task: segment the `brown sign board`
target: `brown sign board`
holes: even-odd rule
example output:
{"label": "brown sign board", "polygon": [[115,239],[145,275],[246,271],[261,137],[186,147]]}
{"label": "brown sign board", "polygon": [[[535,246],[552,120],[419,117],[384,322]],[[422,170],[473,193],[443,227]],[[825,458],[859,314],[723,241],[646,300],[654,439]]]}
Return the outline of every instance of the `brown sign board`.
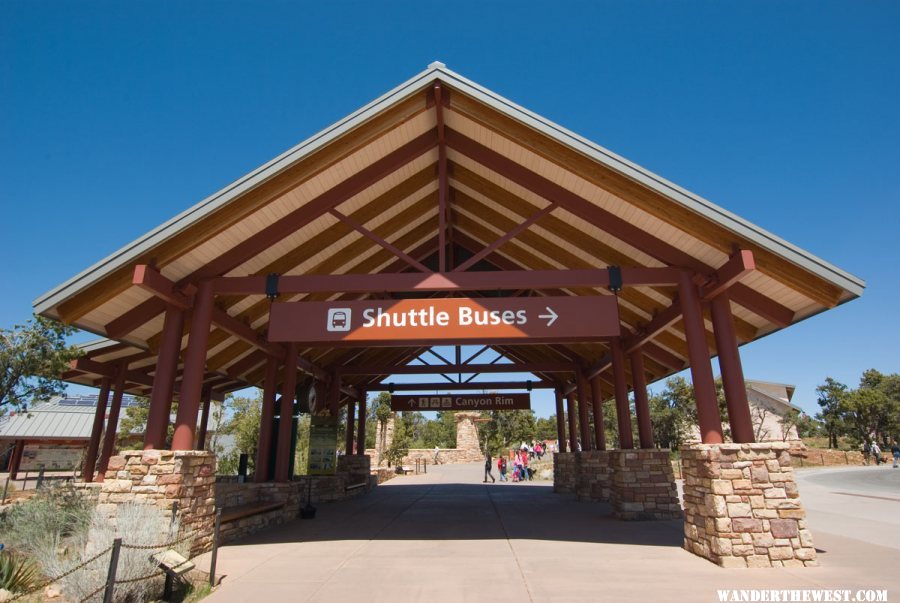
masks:
{"label": "brown sign board", "polygon": [[473,411],[530,409],[530,393],[495,393],[473,394],[459,394],[443,393],[445,394],[411,395],[391,395],[391,410],[396,411],[447,411],[466,410]]}
{"label": "brown sign board", "polygon": [[588,342],[621,335],[617,303],[615,296],[571,296],[573,297],[408,299],[317,302],[280,302],[271,305],[268,338],[272,342],[291,341],[307,344],[388,346],[477,343],[539,343]]}

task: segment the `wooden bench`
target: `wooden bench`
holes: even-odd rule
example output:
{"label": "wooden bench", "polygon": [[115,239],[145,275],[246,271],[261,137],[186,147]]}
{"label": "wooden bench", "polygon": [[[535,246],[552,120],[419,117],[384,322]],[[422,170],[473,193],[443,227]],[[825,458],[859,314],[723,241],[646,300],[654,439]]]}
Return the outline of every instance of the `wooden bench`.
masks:
{"label": "wooden bench", "polygon": [[256,503],[250,503],[228,508],[222,510],[221,522],[226,523],[235,521],[249,517],[266,513],[284,508],[285,502],[258,502]]}
{"label": "wooden bench", "polygon": [[413,473],[415,468],[407,466],[403,466],[398,468],[400,473],[405,474]]}

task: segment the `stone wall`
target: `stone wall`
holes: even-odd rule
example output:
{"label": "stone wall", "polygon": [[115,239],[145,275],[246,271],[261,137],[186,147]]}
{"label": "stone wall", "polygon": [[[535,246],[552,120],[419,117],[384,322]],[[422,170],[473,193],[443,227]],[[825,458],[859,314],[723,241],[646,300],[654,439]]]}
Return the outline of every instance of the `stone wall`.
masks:
{"label": "stone wall", "polygon": [[767,442],[754,444],[695,444],[681,449],[684,475],[685,529],[684,548],[723,567],[766,567],[779,566],[796,567],[817,565],[816,553],[811,534],[807,528],[805,514],[794,478],[788,443]]}
{"label": "stone wall", "polygon": [[554,465],[554,493],[574,493],[576,488],[576,473],[577,469],[575,455],[578,453],[564,452],[553,453]]}
{"label": "stone wall", "polygon": [[[479,442],[477,421],[482,415],[478,412],[459,411],[454,413],[457,424],[456,439],[456,448],[448,449],[444,448],[440,449],[439,459],[441,464],[457,464],[483,461],[484,457]],[[382,452],[391,446],[395,425],[395,419],[393,415],[388,420],[383,429],[380,423],[376,425],[376,449],[366,449],[366,454],[372,458],[374,466],[380,466],[388,464]],[[409,449],[408,454],[402,459],[402,465],[414,465],[416,460],[424,460],[429,464],[433,464],[434,454],[434,448],[429,449]]]}
{"label": "stone wall", "polygon": [[615,518],[628,520],[663,519],[682,518],[682,511],[678,497],[668,449],[639,449],[637,450],[609,450],[610,492],[609,498]]}
{"label": "stone wall", "polygon": [[205,451],[195,451],[136,450],[122,452],[118,455],[111,457],[102,483],[84,485],[85,489],[97,497],[97,509],[115,523],[119,503],[142,503],[155,505],[166,518],[170,518],[173,506],[177,503],[177,514],[182,530],[198,532],[192,543],[192,555],[207,550],[211,545],[215,511],[215,454]]}
{"label": "stone wall", "polygon": [[581,502],[604,502],[610,500],[611,471],[610,466],[610,451],[595,451],[574,452],[575,462],[575,492],[577,500]]}

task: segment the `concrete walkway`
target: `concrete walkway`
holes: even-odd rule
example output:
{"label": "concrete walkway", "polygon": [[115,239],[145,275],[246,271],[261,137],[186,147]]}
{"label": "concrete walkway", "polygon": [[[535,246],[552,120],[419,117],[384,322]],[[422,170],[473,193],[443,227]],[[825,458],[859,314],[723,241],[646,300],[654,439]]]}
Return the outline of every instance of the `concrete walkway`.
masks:
{"label": "concrete walkway", "polygon": [[[623,522],[610,518],[608,505],[576,503],[571,496],[554,495],[548,482],[482,484],[480,465],[430,466],[428,475],[397,477],[361,499],[319,506],[316,519],[290,522],[220,549],[218,567],[225,580],[207,600],[216,603],[266,600],[332,602],[357,601],[492,601],[718,601],[717,589],[775,589],[792,588],[889,589],[889,600],[900,596],[900,579],[897,571],[900,503],[882,498],[860,499],[870,506],[864,521],[857,518],[853,503],[834,509],[832,499],[856,501],[854,497],[832,493],[834,488],[808,482],[808,473],[801,476],[800,493],[810,510],[810,522],[823,567],[724,570],[681,549],[681,521]],[[853,532],[860,521],[869,522],[858,537]],[[208,560],[199,559],[198,567],[208,566]]]}

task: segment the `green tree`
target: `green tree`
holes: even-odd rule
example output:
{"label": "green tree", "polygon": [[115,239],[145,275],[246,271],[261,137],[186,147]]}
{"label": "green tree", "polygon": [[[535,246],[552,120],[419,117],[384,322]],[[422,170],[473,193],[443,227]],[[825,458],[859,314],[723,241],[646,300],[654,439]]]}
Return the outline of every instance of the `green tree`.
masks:
{"label": "green tree", "polygon": [[76,331],[72,328],[64,325],[60,322],[35,315],[24,324],[14,325],[12,329],[0,329],[0,411],[8,405],[17,407],[62,394],[66,389],[59,377],[68,368],[68,363],[80,355],[80,350],[75,346],[66,345],[65,338]]}
{"label": "green tree", "polygon": [[658,395],[654,394],[649,397],[649,402],[651,421],[651,425],[654,441],[660,447],[675,450],[679,449],[682,445],[689,432],[690,422],[682,405],[677,398],[664,390],[663,394]]}
{"label": "green tree", "polygon": [[[130,405],[120,417],[118,430],[117,445],[120,449],[124,446],[127,446],[129,441],[134,439],[134,434],[142,434],[145,432],[147,423],[149,416],[149,398],[143,397],[136,397],[134,404]],[[170,424],[168,428],[167,443],[171,441],[171,437],[174,431],[174,426]]]}
{"label": "green tree", "polygon": [[436,419],[427,421],[422,427],[422,448],[432,448],[436,446],[443,448],[456,448],[456,422],[455,413],[451,411],[438,411]]}
{"label": "green tree", "polygon": [[883,397],[875,397],[876,405],[871,409],[872,415],[872,436],[881,443],[883,448],[888,446],[891,440],[896,439],[900,432],[900,375],[896,374],[885,375],[874,369],[869,369],[863,373],[860,382],[860,390],[870,390],[879,392]]}
{"label": "green tree", "polygon": [[248,454],[248,472],[252,474],[255,469],[255,462],[259,436],[262,401],[259,391],[254,398],[227,396],[226,403],[232,411],[231,419],[222,427],[222,433],[234,435],[235,441],[235,449],[219,458],[219,472],[223,474],[237,474],[240,454],[244,453]]}
{"label": "green tree", "polygon": [[882,414],[889,403],[887,396],[880,390],[872,388],[861,388],[849,392],[845,399],[843,407],[843,419],[847,429],[847,433],[857,442],[869,440],[879,440],[880,431]]}
{"label": "green tree", "polygon": [[482,418],[487,418],[491,420],[481,424],[480,430],[481,442],[482,447],[486,447],[495,455],[510,448],[517,448],[523,441],[528,442],[536,438],[537,426],[533,410],[504,410],[502,411],[486,411],[482,413]]}
{"label": "green tree", "polygon": [[541,441],[552,440],[557,439],[557,432],[556,415],[554,414],[546,418],[542,417],[536,418],[535,434],[535,438]]}
{"label": "green tree", "polygon": [[384,433],[384,428],[393,413],[390,406],[391,396],[389,392],[380,392],[370,403],[367,407],[366,444],[366,448],[376,448],[376,430],[379,424],[382,429],[382,433]]}
{"label": "green tree", "polygon": [[845,405],[849,392],[846,385],[827,376],[826,382],[815,389],[818,395],[817,401],[821,411],[815,417],[821,422],[829,443],[829,448],[838,448],[838,438],[845,430],[844,421]]}

